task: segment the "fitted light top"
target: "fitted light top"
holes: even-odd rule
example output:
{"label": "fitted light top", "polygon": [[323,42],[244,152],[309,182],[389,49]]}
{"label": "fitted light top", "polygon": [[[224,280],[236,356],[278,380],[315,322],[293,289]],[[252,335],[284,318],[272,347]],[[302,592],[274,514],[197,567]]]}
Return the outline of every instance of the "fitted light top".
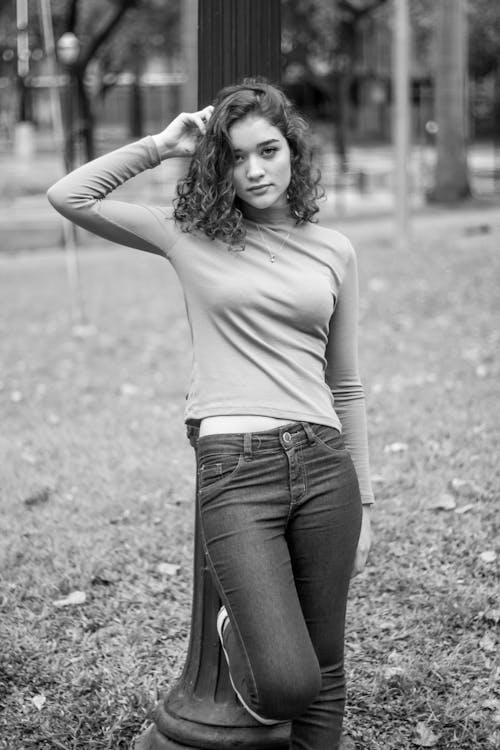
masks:
{"label": "fitted light top", "polygon": [[185,233],[176,225],[171,207],[150,206],[114,200],[108,197],[113,190],[142,171],[158,166],[161,161],[154,139],[149,136],[88,163],[61,179],[48,192],[48,199],[57,210],[73,222],[94,233],[120,244],[158,254],[170,260],[182,286],[192,339],[193,361],[185,412],[186,421],[226,415],[255,415],[330,425],[342,431],[357,472],[363,503],[373,502],[369,471],[364,394],[359,374],[357,347],[358,307],[358,283],[356,257],[350,242],[340,233],[310,222],[297,226],[285,207],[262,210],[247,208],[245,250],[233,250],[223,241],[209,239],[202,233]]}

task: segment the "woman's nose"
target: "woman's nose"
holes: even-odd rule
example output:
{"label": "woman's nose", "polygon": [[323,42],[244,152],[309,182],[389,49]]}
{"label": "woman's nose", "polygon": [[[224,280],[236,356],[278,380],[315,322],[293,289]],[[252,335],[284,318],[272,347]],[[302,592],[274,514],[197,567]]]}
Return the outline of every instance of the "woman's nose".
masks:
{"label": "woman's nose", "polygon": [[250,157],[247,163],[247,178],[251,180],[259,179],[264,174],[264,170],[261,163],[259,159]]}

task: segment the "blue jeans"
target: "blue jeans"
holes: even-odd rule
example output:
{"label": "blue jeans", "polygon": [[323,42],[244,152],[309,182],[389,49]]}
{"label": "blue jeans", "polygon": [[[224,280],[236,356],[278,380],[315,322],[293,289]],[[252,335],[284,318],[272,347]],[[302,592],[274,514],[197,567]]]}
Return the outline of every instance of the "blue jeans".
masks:
{"label": "blue jeans", "polygon": [[345,700],[344,651],[344,628],[347,594],[360,529],[362,509],[356,472],[339,432],[331,427],[300,422],[261,432],[201,436],[198,443],[199,498],[203,544],[216,587],[229,614],[230,624],[224,632],[233,683],[248,705],[258,714],[266,718],[291,721],[290,750],[336,750],[340,739]]}

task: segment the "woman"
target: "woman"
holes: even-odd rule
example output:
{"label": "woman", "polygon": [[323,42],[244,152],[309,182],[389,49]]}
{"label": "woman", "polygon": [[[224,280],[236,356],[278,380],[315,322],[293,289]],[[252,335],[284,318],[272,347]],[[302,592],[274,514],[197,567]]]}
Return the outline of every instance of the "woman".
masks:
{"label": "woman", "polygon": [[[292,721],[290,747],[294,750],[333,750],[338,747],[345,701],[343,658],[345,609],[350,576],[363,570],[370,544],[370,509],[373,499],[370,485],[364,397],[357,362],[357,267],[353,248],[343,235],[315,224],[318,190],[312,171],[306,124],[279,89],[254,79],[223,90],[212,105],[198,112],[179,114],[164,131],[112,152],[76,170],[49,189],[48,199],[66,218],[109,240],[165,256],[172,264],[183,287],[193,342],[193,369],[185,416],[196,436],[202,535],[206,554],[222,603],[217,625],[235,691],[244,707],[260,722]],[[174,209],[126,204],[107,197],[116,187],[135,175],[175,155],[192,157],[187,175],[178,185]]]}

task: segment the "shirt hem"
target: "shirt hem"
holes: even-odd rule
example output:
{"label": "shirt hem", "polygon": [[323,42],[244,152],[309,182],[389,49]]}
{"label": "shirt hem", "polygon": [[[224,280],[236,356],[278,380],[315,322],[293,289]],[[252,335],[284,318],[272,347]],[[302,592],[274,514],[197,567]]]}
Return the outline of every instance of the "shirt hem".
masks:
{"label": "shirt hem", "polygon": [[238,407],[233,406],[229,407],[221,406],[192,411],[188,409],[185,413],[184,418],[185,422],[201,421],[203,418],[215,416],[255,416],[272,417],[280,419],[289,419],[293,421],[303,421],[315,424],[320,424],[332,427],[342,432],[341,422],[335,412],[330,416],[312,413],[294,411],[255,406],[249,407],[244,406]]}

